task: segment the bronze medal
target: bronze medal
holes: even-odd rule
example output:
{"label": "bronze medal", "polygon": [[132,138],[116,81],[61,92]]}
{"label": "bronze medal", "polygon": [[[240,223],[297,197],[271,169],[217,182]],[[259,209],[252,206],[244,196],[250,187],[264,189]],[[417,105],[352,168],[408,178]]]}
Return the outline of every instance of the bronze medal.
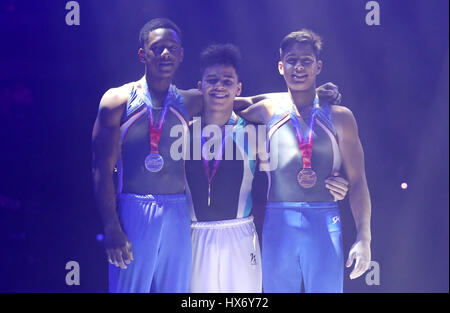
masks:
{"label": "bronze medal", "polygon": [[310,168],[304,168],[298,173],[297,177],[297,181],[300,186],[304,188],[309,188],[313,187],[316,183],[317,179],[316,173]]}

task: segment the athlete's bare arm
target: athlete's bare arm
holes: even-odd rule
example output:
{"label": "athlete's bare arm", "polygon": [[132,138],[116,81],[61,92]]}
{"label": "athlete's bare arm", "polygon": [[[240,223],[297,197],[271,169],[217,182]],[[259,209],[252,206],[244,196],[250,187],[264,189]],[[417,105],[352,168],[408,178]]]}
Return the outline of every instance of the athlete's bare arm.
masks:
{"label": "athlete's bare arm", "polygon": [[105,244],[109,262],[122,268],[126,268],[125,264],[129,264],[133,260],[131,244],[121,227],[116,211],[115,190],[113,179],[113,173],[116,162],[119,149],[120,135],[120,121],[127,102],[129,91],[129,87],[125,86],[108,90],[103,96],[100,102],[98,114],[94,126],[92,138],[93,148],[93,175],[94,187],[97,203],[103,223],[105,232]]}
{"label": "athlete's bare arm", "polygon": [[[274,93],[269,93],[248,97],[236,97],[234,103],[234,111],[248,121],[262,124],[266,124],[270,119],[273,114],[277,99],[286,95],[286,92],[278,92]],[[203,107],[203,97],[201,93],[198,89],[191,89],[187,90],[178,90],[183,97],[190,118],[201,115]],[[316,88],[320,103],[340,104],[342,96],[339,92],[337,86],[332,83],[327,83]]]}
{"label": "athlete's bare arm", "polygon": [[341,106],[332,106],[332,121],[337,133],[340,151],[349,184],[349,188],[350,204],[356,227],[357,234],[355,242],[350,250],[346,264],[347,268],[351,266],[356,259],[355,267],[350,275],[351,280],[360,276],[369,268],[371,257],[370,243],[371,239],[370,223],[371,213],[371,205],[369,192],[366,179],[364,161],[364,152],[358,134],[357,123],[352,113],[348,108]]}
{"label": "athlete's bare arm", "polygon": [[203,106],[203,96],[201,92],[197,89],[190,89],[186,90],[179,90],[179,92],[182,96],[189,116],[189,119],[191,119],[195,116],[199,116],[202,114]]}
{"label": "athlete's bare arm", "polygon": [[[266,123],[267,114],[273,114],[274,110],[271,106],[277,106],[276,100],[286,96],[286,92],[277,92],[275,93],[270,93],[247,97],[237,97],[234,102],[234,110],[242,117],[249,121],[259,123]],[[317,87],[316,91],[319,98],[319,103],[339,104],[343,96],[339,92],[337,86],[330,82]]]}
{"label": "athlete's bare arm", "polygon": [[235,112],[245,119],[252,122],[262,124],[267,124],[270,120],[274,112],[274,110],[277,104],[276,99],[282,97],[287,93],[284,92],[277,93],[272,93],[264,94],[248,97],[236,97],[234,103],[234,108]]}
{"label": "athlete's bare arm", "polygon": [[[245,109],[241,110],[237,114],[243,118],[252,122],[260,124],[268,124],[273,115],[277,106],[276,96],[262,95],[260,95],[261,99]],[[246,101],[242,99],[244,98],[240,98],[239,101]],[[248,97],[244,99],[249,99]],[[261,97],[264,96],[265,98]]]}

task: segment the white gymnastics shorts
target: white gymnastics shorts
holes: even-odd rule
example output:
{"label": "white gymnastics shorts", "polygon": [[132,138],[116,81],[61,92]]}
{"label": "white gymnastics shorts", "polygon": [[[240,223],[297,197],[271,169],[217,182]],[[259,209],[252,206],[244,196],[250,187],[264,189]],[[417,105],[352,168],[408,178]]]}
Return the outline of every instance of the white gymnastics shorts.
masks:
{"label": "white gymnastics shorts", "polygon": [[192,265],[190,291],[194,293],[262,293],[262,280],[261,255],[258,237],[253,220],[253,216],[250,217],[230,220],[199,222],[193,222],[191,226],[192,248]]}

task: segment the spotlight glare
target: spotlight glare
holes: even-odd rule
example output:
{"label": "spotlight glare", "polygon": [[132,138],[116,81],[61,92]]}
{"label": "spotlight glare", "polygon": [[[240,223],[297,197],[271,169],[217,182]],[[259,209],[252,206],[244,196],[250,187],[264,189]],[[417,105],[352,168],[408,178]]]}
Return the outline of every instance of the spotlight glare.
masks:
{"label": "spotlight glare", "polygon": [[408,184],[405,182],[404,181],[401,185],[401,187],[404,191],[405,190],[408,188]]}
{"label": "spotlight glare", "polygon": [[98,242],[102,242],[104,239],[104,235],[102,234],[97,234],[96,239]]}

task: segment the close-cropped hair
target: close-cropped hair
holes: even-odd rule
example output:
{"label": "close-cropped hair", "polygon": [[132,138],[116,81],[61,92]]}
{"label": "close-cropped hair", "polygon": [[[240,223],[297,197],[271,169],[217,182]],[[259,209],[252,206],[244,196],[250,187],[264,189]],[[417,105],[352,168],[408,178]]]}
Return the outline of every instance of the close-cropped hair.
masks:
{"label": "close-cropped hair", "polygon": [[148,40],[148,34],[152,31],[156,29],[162,28],[171,29],[176,32],[176,33],[181,41],[181,32],[178,26],[172,21],[166,18],[155,18],[146,23],[140,30],[139,39],[141,47],[142,48],[144,48]]}

